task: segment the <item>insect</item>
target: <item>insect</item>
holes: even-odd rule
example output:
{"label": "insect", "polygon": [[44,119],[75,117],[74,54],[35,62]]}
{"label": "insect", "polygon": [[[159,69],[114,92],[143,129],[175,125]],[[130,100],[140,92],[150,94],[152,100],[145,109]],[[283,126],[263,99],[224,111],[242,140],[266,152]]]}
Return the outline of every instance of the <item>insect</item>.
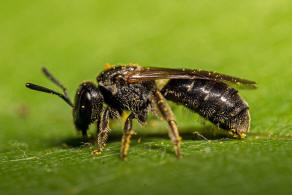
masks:
{"label": "insect", "polygon": [[[231,133],[236,137],[244,138],[249,129],[250,123],[249,107],[247,103],[238,95],[237,91],[229,84],[233,84],[255,88],[255,82],[213,72],[201,70],[160,68],[152,67],[143,67],[136,65],[118,65],[110,68],[100,73],[97,77],[97,85],[90,81],[86,81],[80,84],[75,95],[74,103],[72,103],[68,95],[66,88],[50,74],[46,68],[42,68],[42,73],[63,90],[63,94],[41,86],[30,83],[26,83],[26,87],[31,89],[56,95],[60,97],[73,108],[73,118],[76,129],[82,132],[83,137],[87,137],[87,131],[90,124],[96,123],[98,131],[97,142],[98,149],[97,153],[103,152],[102,151],[110,130],[109,124],[109,120],[119,118],[124,111],[131,111],[125,122],[123,131],[121,153],[121,158],[126,160],[131,136],[133,132],[132,127],[133,118],[143,125],[147,122],[148,112],[152,111],[168,124],[170,140],[172,140],[177,157],[182,157],[180,149],[180,144],[181,140],[173,112],[167,102],[169,100],[183,105],[202,116],[208,120]],[[168,79],[168,81],[160,90],[155,81],[161,79]],[[102,108],[105,103],[106,107]]]}

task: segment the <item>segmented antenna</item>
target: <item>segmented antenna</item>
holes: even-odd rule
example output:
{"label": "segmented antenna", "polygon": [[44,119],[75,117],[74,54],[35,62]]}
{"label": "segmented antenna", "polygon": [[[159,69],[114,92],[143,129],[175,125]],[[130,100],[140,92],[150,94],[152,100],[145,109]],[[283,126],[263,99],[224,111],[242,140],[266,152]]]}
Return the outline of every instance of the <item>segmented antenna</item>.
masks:
{"label": "segmented antenna", "polygon": [[33,90],[39,91],[56,95],[63,99],[64,101],[72,107],[73,107],[73,104],[70,99],[68,95],[67,89],[50,73],[49,72],[45,67],[41,67],[43,68],[41,69],[44,75],[50,80],[58,86],[63,90],[64,95],[51,89],[37,85],[30,83],[26,83],[26,87]]}

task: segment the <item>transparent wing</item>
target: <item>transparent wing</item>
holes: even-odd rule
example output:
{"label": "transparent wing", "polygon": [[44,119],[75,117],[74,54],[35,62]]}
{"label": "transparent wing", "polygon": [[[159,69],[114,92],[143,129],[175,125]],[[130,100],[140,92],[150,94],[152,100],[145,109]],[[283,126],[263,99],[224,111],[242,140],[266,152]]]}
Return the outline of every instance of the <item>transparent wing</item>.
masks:
{"label": "transparent wing", "polygon": [[141,68],[133,71],[129,71],[125,76],[126,81],[130,83],[140,82],[149,80],[168,79],[206,79],[210,80],[223,82],[230,85],[236,85],[234,86],[238,88],[251,89],[255,89],[256,87],[256,82],[231,76],[214,72],[210,71],[191,69],[178,69],[162,68],[150,67],[148,68]]}

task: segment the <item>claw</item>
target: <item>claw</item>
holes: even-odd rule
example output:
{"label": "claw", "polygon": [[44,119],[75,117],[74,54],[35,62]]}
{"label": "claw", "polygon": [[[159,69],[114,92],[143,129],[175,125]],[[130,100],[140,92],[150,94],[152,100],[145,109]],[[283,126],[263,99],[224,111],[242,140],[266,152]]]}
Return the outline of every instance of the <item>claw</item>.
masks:
{"label": "claw", "polygon": [[95,150],[94,151],[93,150],[91,154],[94,156],[102,154],[101,153],[101,151]]}

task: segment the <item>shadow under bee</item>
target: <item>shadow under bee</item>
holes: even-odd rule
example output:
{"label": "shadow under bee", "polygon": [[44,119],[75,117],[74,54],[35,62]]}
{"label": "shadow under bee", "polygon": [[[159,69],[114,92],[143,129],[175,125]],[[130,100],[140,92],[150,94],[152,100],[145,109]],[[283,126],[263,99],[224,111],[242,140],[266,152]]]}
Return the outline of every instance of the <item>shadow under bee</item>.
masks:
{"label": "shadow under bee", "polygon": [[[196,129],[192,127],[188,128],[180,128],[180,135],[182,138],[182,140],[190,140],[199,141],[206,140],[204,141],[213,140],[220,140],[222,139],[229,140],[230,136],[227,131],[211,126],[205,126],[207,127],[197,128]],[[97,137],[95,136],[91,136],[86,139],[77,136],[75,137],[71,137],[63,139],[56,140],[50,145],[57,147],[66,147],[70,148],[94,146],[95,148],[95,144]],[[140,131],[132,135],[131,141],[131,145],[134,146],[138,144],[142,141],[144,143],[153,142],[153,139],[162,139],[168,142],[169,138],[167,133],[160,131],[156,133],[155,132],[149,133],[145,131]],[[120,142],[123,134],[117,130],[113,129],[108,138],[106,143]]]}

